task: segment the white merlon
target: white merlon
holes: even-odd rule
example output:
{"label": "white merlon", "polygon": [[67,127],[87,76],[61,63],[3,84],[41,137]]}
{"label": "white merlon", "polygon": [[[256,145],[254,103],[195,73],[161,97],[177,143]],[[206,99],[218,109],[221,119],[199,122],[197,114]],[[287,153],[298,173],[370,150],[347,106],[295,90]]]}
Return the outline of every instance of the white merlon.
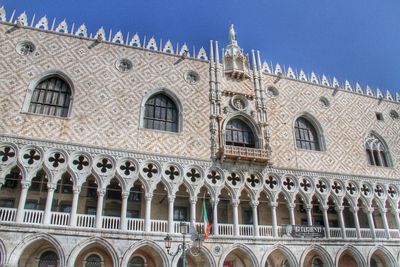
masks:
{"label": "white merlon", "polygon": [[39,20],[35,26],[35,28],[46,30],[48,30],[49,26],[48,28],[48,20],[46,16],[43,17]]}
{"label": "white merlon", "polygon": [[67,33],[68,33],[68,26],[66,20],[64,19],[57,27],[55,30],[56,32]]}
{"label": "white merlon", "polygon": [[6,20],[6,11],[3,5],[0,9],[0,21],[5,22]]}
{"label": "white merlon", "polygon": [[85,24],[83,24],[80,26],[79,27],[75,33],[75,35],[84,37],[88,37],[86,25],[85,27]]}
{"label": "white merlon", "polygon": [[113,43],[122,44],[124,44],[123,37],[123,35],[121,31],[118,31],[114,36],[112,40]]}

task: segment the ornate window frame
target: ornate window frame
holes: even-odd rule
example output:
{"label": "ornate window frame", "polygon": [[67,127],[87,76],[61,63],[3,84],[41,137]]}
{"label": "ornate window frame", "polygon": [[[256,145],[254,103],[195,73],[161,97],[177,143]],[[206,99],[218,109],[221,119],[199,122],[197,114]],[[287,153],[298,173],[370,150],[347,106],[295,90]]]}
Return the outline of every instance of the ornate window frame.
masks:
{"label": "ornate window frame", "polygon": [[[292,129],[293,133],[293,137],[294,145],[296,150],[314,152],[324,152],[327,150],[325,141],[323,128],[322,126],[315,117],[307,112],[303,112],[295,117],[293,121]],[[317,138],[319,145],[319,150],[315,150],[300,148],[297,146],[296,133],[295,126],[296,128],[296,122],[299,118],[303,118],[307,120],[314,128],[316,132]]]}
{"label": "ornate window frame", "polygon": [[260,130],[255,122],[252,117],[245,113],[240,111],[238,112],[232,113],[231,115],[226,117],[223,123],[221,137],[222,135],[222,144],[226,146],[226,129],[228,122],[235,119],[239,119],[241,120],[252,130],[254,139],[254,148],[258,149],[262,148],[262,138],[260,134]]}
{"label": "ornate window frame", "polygon": [[[75,91],[74,86],[72,81],[67,75],[60,71],[56,70],[50,70],[52,71],[47,71],[39,75],[29,83],[29,84],[23,104],[21,111],[22,113],[26,113],[34,115],[42,116],[46,116],[63,119],[69,119],[71,116],[74,99]],[[46,79],[50,78],[53,77],[58,77],[64,80],[68,85],[71,91],[70,101],[68,111],[66,117],[60,116],[48,115],[44,114],[36,113],[29,112],[29,108],[33,94],[34,91],[39,83]]]}
{"label": "ornate window frame", "polygon": [[[393,167],[393,163],[389,147],[386,142],[379,134],[374,131],[372,131],[365,137],[364,144],[364,150],[366,154],[368,165],[368,166],[375,167],[383,167],[388,168]],[[373,152],[376,151],[378,152],[376,156],[378,157],[380,164],[381,165],[373,164],[371,164],[369,158],[368,150],[372,152],[372,156],[375,164],[375,162],[375,156]],[[371,146],[376,142],[380,143],[378,145],[382,147],[382,149],[373,149]],[[383,153],[385,158],[386,166],[382,161],[382,157],[381,153]],[[371,147],[367,147],[369,144],[370,146]]]}
{"label": "ornate window frame", "polygon": [[[173,92],[169,89],[163,87],[161,88],[157,88],[150,91],[146,93],[141,102],[140,109],[140,114],[139,119],[140,117],[139,125],[140,129],[143,129],[147,130],[173,134],[178,134],[182,133],[183,129],[183,107],[180,100],[179,99],[174,92]],[[173,132],[161,130],[145,128],[144,125],[145,106],[147,102],[152,96],[156,95],[159,94],[163,94],[170,98],[174,103],[178,111],[178,121],[177,132]]]}

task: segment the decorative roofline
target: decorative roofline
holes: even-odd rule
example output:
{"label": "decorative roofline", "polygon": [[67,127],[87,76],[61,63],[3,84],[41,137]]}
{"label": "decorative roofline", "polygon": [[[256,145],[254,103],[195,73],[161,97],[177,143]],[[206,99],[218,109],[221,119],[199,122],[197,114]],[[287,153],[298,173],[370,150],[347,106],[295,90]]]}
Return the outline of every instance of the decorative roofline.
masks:
{"label": "decorative roofline", "polygon": [[35,15],[33,15],[30,24],[26,12],[24,12],[15,19],[15,9],[8,19],[4,6],[0,8],[0,23],[8,23],[17,27],[30,28],[58,33],[93,40],[97,42],[104,42],[144,49],[187,58],[207,61],[208,59],[206,51],[202,46],[197,52],[194,45],[191,51],[186,43],[180,46],[178,42],[175,47],[170,40],[167,40],[164,45],[161,38],[157,44],[156,38],[152,37],[147,40],[145,35],[143,38],[143,42],[137,33],[130,37],[129,32],[125,35],[120,31],[115,32],[114,34],[111,28],[107,37],[103,27],[99,28],[95,34],[89,33],[85,24],[81,24],[76,30],[74,22],[70,29],[65,19],[56,25],[56,17],[52,21],[51,26],[49,26],[49,21],[46,16],[43,17],[36,21],[35,19]]}
{"label": "decorative roofline", "polygon": [[[199,60],[209,61],[206,51],[203,46],[196,53],[195,46],[190,50],[186,43],[180,46],[177,42],[175,47],[169,39],[163,46],[162,39],[158,44],[156,40],[153,36],[147,41],[145,35],[142,42],[140,37],[136,32],[131,38],[128,33],[125,38],[121,31],[118,31],[113,35],[111,28],[107,37],[103,26],[95,34],[89,33],[85,24],[81,24],[76,30],[73,23],[70,30],[65,19],[56,25],[56,17],[52,21],[51,27],[49,27],[49,19],[45,16],[36,21],[33,14],[30,24],[26,12],[24,12],[15,19],[15,9],[7,20],[5,7],[0,7],[0,23],[4,23],[14,25],[17,27],[21,27],[53,32],[81,38],[89,39],[98,42],[103,42],[121,45],[148,50],[166,54]],[[400,103],[400,95],[397,91],[394,95],[388,90],[385,92],[378,88],[374,90],[368,85],[363,89],[359,82],[352,83],[347,80],[343,82],[338,81],[336,77],[330,78],[324,74],[321,76],[314,73],[306,74],[302,69],[298,72],[289,66],[287,69],[278,63],[274,65],[265,61],[261,64],[260,60],[254,58],[252,66],[249,67],[255,71],[259,70],[261,73],[273,75],[283,78],[287,78],[331,88],[335,90],[341,90],[357,94],[397,103]],[[210,60],[219,64],[219,57],[212,57],[213,51],[209,51],[212,53]],[[215,52],[220,49],[216,47]],[[259,51],[257,51],[257,57],[259,55]]]}
{"label": "decorative roofline", "polygon": [[290,65],[287,69],[284,66],[283,69],[278,62],[274,67],[272,63],[268,64],[265,60],[261,67],[262,73],[267,74],[274,75],[283,78],[287,78],[304,82],[312,84],[320,85],[331,88],[335,90],[340,90],[350,92],[357,94],[371,97],[376,98],[380,100],[384,100],[399,103],[400,101],[400,95],[397,91],[394,96],[389,90],[386,90],[386,93],[379,88],[373,89],[368,85],[363,89],[359,82],[353,83],[347,80],[344,82],[340,82],[335,76],[331,79],[324,74],[321,76],[313,72],[310,74],[306,74],[301,68],[299,73],[296,69],[295,71]]}

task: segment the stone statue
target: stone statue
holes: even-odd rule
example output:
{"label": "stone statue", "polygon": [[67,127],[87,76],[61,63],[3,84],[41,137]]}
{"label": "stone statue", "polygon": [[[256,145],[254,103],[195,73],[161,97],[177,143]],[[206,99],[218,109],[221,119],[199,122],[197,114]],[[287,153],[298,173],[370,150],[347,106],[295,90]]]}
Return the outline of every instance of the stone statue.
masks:
{"label": "stone statue", "polygon": [[233,41],[236,41],[236,33],[234,29],[234,25],[232,24],[231,24],[229,33],[229,37],[232,44]]}

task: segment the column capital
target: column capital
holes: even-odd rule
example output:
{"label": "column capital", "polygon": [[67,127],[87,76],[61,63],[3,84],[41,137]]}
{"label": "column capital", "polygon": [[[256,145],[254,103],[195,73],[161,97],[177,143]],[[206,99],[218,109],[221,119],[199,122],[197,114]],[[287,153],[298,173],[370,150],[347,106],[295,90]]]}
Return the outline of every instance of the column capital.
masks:
{"label": "column capital", "polygon": [[21,181],[22,188],[25,189],[29,189],[31,185],[31,181]]}
{"label": "column capital", "polygon": [[152,200],[153,196],[153,193],[146,193],[145,195],[145,199],[148,200]]}
{"label": "column capital", "polygon": [[380,208],[379,210],[382,215],[386,214],[388,210],[387,208]]}
{"label": "column capital", "polygon": [[306,208],[307,210],[311,210],[313,207],[313,205],[311,204],[306,204]]}
{"label": "column capital", "polygon": [[168,199],[169,204],[170,202],[174,202],[175,200],[175,195],[170,195],[169,194]]}
{"label": "column capital", "polygon": [[197,202],[197,197],[192,197],[194,198],[190,198],[190,203],[192,204],[196,204]]}
{"label": "column capital", "polygon": [[98,189],[97,194],[98,192],[98,197],[104,197],[104,196],[106,192],[106,190],[104,189]]}
{"label": "column capital", "polygon": [[341,213],[344,209],[344,207],[342,206],[336,206],[335,208],[336,212]]}
{"label": "column capital", "polygon": [[255,200],[251,200],[253,201],[250,201],[250,204],[252,208],[257,208],[259,204],[259,201]]}
{"label": "column capital", "polygon": [[320,207],[322,210],[327,211],[329,209],[329,205],[320,205]]}
{"label": "column capital", "polygon": [[365,213],[372,213],[374,210],[374,208],[370,207],[364,207],[363,210]]}
{"label": "column capital", "polygon": [[130,192],[124,191],[125,192],[121,192],[121,198],[123,199],[127,199],[129,196]]}
{"label": "column capital", "polygon": [[359,207],[350,207],[350,210],[353,214],[358,212],[359,211]]}
{"label": "column capital", "polygon": [[232,201],[231,199],[231,204],[233,207],[237,207],[240,203],[240,200],[238,199],[233,199]]}
{"label": "column capital", "polygon": [[81,190],[81,187],[77,186],[73,186],[73,190],[72,188],[73,192],[73,194],[79,194]]}
{"label": "column capital", "polygon": [[57,186],[55,183],[47,183],[47,187],[48,191],[55,191],[55,190]]}
{"label": "column capital", "polygon": [[271,208],[275,208],[278,207],[278,202],[269,202],[269,204],[268,204]]}
{"label": "column capital", "polygon": [[290,203],[287,205],[289,209],[294,209],[296,206],[296,204],[294,203]]}

